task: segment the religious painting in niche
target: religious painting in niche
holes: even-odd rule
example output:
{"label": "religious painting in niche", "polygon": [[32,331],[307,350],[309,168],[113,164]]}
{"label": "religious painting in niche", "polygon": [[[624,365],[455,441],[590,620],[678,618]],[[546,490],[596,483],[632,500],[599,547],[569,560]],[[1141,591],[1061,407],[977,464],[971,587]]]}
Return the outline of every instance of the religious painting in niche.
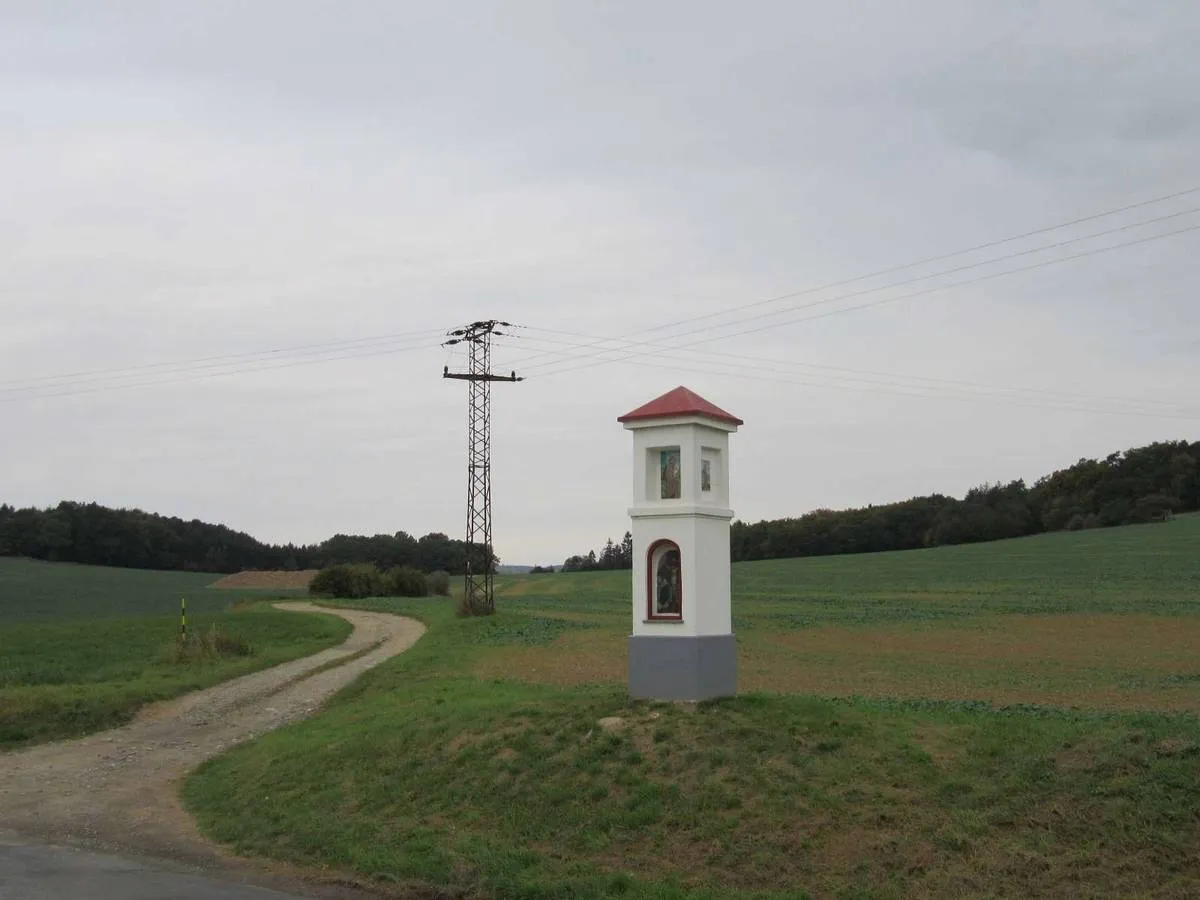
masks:
{"label": "religious painting in niche", "polygon": [[676,547],[670,546],[658,551],[654,579],[654,597],[652,611],[654,616],[680,616],[682,608],[680,550]]}
{"label": "religious painting in niche", "polygon": [[702,459],[701,464],[701,488],[702,492],[711,492],[712,488],[711,479],[711,460],[707,459]]}
{"label": "religious painting in niche", "polygon": [[677,499],[681,497],[680,452],[678,448],[660,450],[660,491],[661,499]]}

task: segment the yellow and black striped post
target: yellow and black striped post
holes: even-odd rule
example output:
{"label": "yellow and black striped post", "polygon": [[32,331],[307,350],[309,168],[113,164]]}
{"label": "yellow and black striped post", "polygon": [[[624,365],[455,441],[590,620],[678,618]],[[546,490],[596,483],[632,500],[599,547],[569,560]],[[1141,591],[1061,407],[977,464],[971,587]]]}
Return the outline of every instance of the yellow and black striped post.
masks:
{"label": "yellow and black striped post", "polygon": [[186,598],[181,598],[181,604],[180,608],[181,612],[181,619],[180,634],[182,639],[186,641],[187,635],[186,606]]}

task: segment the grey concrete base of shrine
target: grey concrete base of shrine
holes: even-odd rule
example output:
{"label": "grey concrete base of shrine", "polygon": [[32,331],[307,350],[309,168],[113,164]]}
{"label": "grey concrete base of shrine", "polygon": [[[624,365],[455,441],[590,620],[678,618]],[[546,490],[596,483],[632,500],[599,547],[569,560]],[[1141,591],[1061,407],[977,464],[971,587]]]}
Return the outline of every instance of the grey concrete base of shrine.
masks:
{"label": "grey concrete base of shrine", "polygon": [[737,671],[736,641],[733,634],[713,636],[666,636],[632,635],[629,639],[629,691],[634,698],[679,701],[695,701],[734,695],[736,691]]}

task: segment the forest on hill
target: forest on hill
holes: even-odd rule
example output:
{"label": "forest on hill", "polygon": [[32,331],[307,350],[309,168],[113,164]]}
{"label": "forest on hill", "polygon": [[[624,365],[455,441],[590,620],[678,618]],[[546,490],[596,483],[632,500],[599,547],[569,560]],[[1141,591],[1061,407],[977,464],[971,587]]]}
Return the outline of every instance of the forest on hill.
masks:
{"label": "forest on hill", "polygon": [[[1085,529],[1155,521],[1177,512],[1200,510],[1200,442],[1175,441],[1157,443],[1112,454],[1102,459],[1082,459],[1072,466],[1043,477],[1029,487],[1022,479],[1005,484],[985,484],[969,491],[962,499],[936,494],[888,504],[841,510],[819,509],[795,518],[731,523],[731,553],[734,561],[886,551],[989,541],[1053,531]],[[564,571],[631,567],[631,553],[609,539],[602,551],[568,558]]]}
{"label": "forest on hill", "polygon": [[317,545],[264,544],[248,534],[220,525],[159,515],[135,509],[111,509],[95,503],[62,502],[48,509],[19,508],[0,503],[0,556],[19,556],[49,561],[135,568],[227,573],[249,570],[319,569],[338,564],[370,563],[382,570],[408,566],[425,572],[444,571],[455,575],[464,572],[468,551],[466,543],[435,532],[418,539],[402,531],[391,535],[359,536],[338,534]]}
{"label": "forest on hill", "polygon": [[[959,499],[938,494],[882,505],[842,510],[819,509],[795,518],[732,523],[731,548],[734,561],[896,550],[995,540],[1052,531],[1081,529],[1153,521],[1177,512],[1200,510],[1200,442],[1160,442],[1097,459],[1084,459],[1029,486],[1023,481],[981,485]],[[372,536],[336,535],[316,545],[268,544],[226,526],[89,503],[66,502],[44,509],[0,505],[0,555],[108,566],[227,573],[245,570],[320,569],[339,564],[369,563],[381,570],[403,567],[460,574],[464,572],[469,546],[438,532],[417,538],[402,531]],[[627,533],[623,540],[566,561],[565,570],[630,568],[633,542]]]}

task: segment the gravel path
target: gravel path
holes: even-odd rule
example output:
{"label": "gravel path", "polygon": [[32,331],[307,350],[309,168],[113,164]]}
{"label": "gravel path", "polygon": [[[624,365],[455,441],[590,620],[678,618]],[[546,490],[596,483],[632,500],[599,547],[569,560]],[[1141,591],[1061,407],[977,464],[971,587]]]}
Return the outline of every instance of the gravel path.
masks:
{"label": "gravel path", "polygon": [[418,621],[392,615],[354,610],[321,609],[301,601],[276,604],[282,609],[301,612],[325,611],[342,617],[354,624],[353,634],[338,647],[170,701],[145,707],[131,725],[79,739],[34,747],[16,753],[0,754],[0,836],[17,841],[76,845],[113,852],[153,857],[208,868],[243,868],[219,848],[203,839],[177,797],[179,783],[190,770],[231,746],[311,714],[325,699],[377,664],[409,648],[425,631]]}

